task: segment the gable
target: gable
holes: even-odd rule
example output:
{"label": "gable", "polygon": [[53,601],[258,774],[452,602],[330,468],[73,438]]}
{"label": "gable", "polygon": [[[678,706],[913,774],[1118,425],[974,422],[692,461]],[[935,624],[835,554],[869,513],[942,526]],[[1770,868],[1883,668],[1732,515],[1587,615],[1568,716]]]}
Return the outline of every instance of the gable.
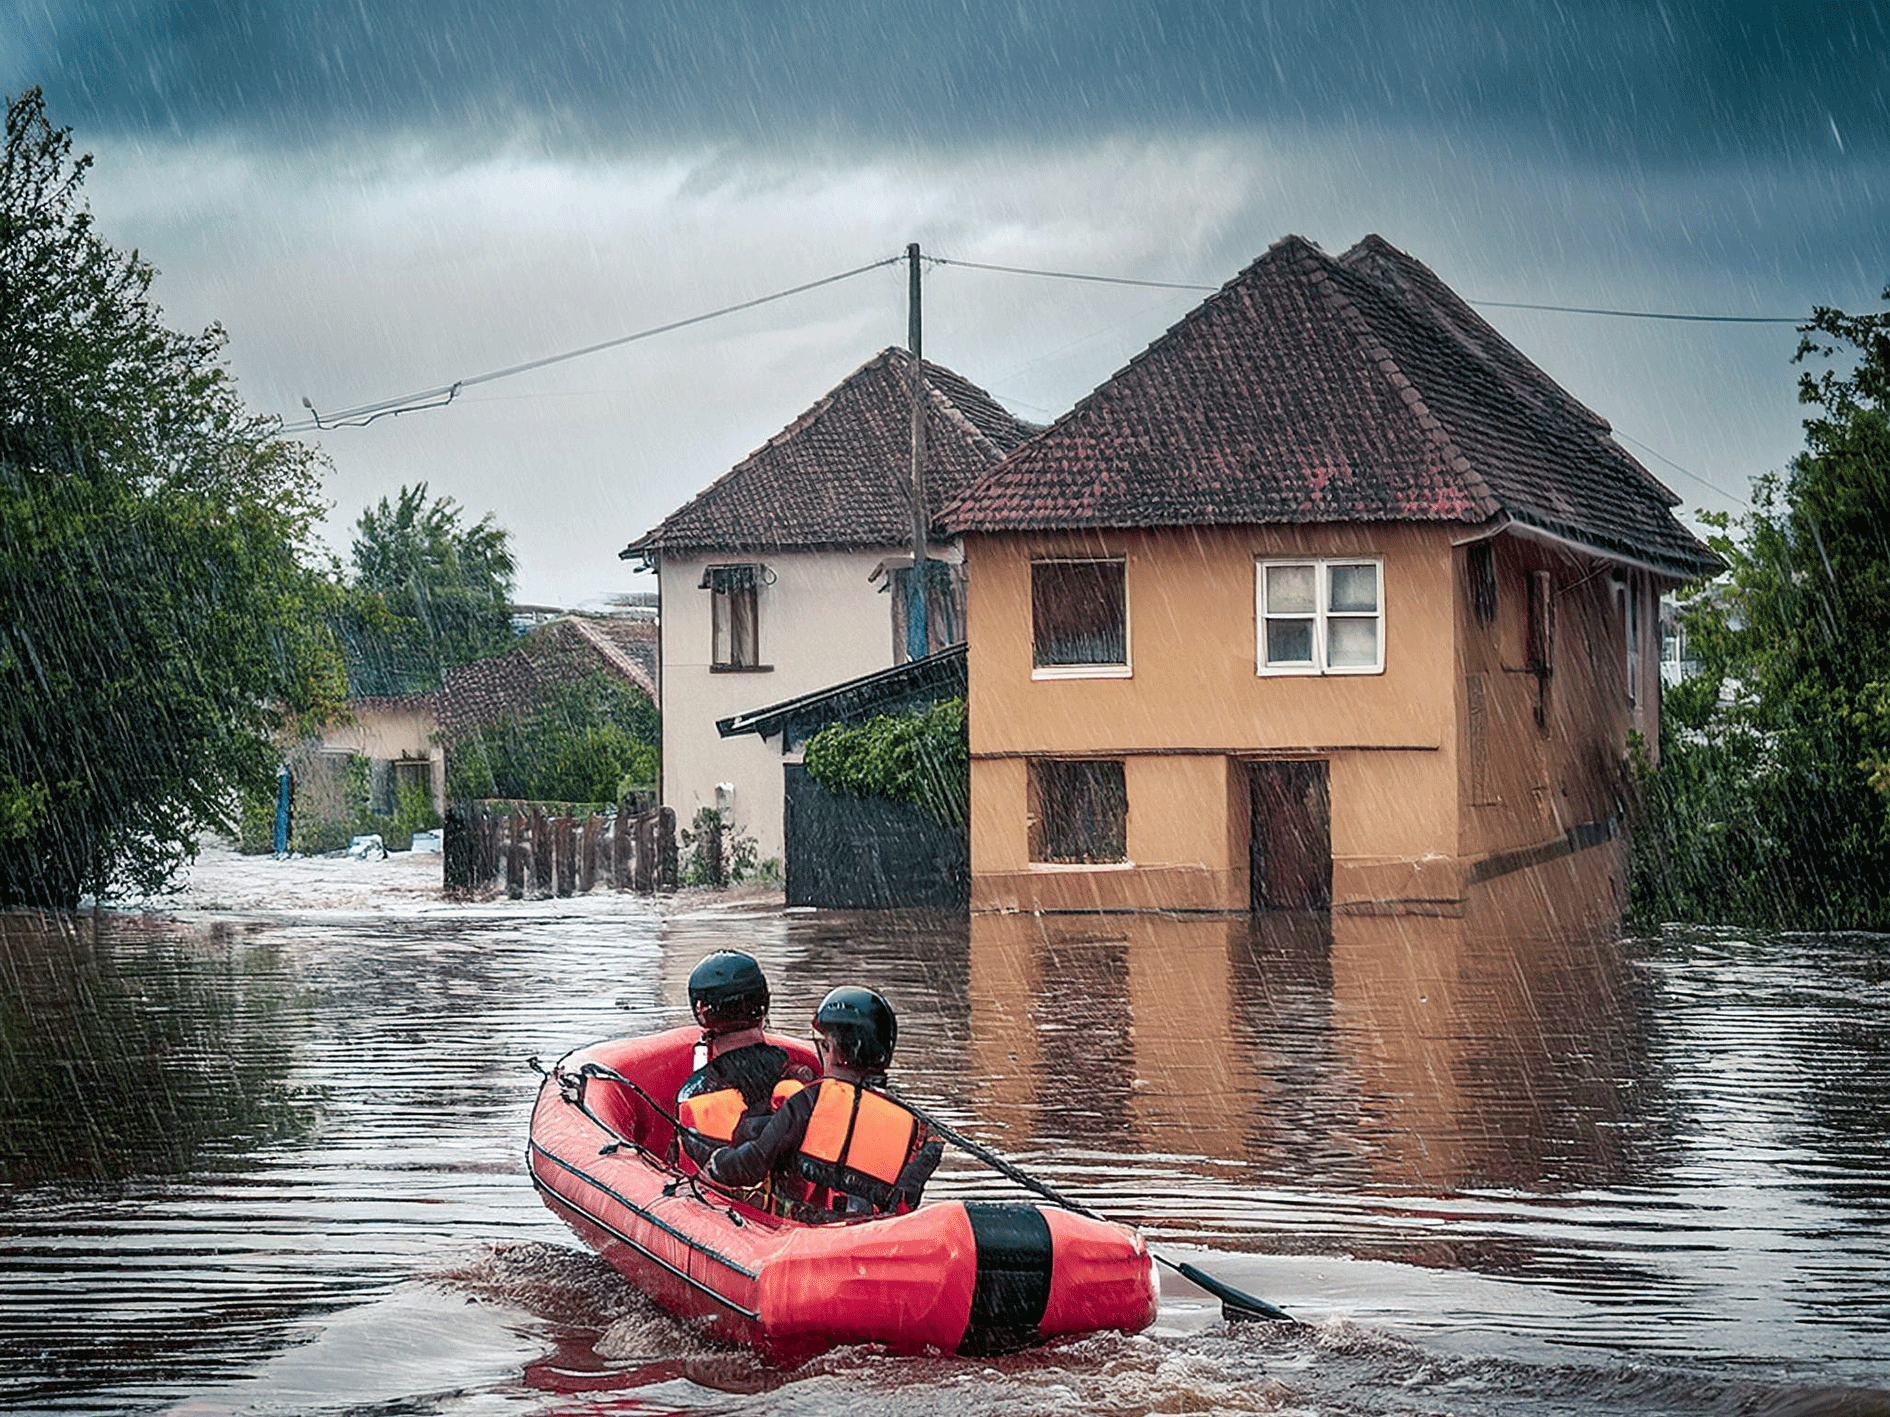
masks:
{"label": "gable", "polygon": [[[910,355],[890,347],[856,370],[786,428],[621,553],[626,557],[697,551],[741,551],[895,544],[911,540],[910,476],[911,454]],[[933,516],[1035,430],[1006,411],[984,391],[948,368],[926,361],[926,499]]]}
{"label": "gable", "polygon": [[1366,521],[1487,523],[1503,517],[1683,576],[1715,567],[1713,557],[1670,515],[1671,496],[1606,435],[1607,427],[1480,321],[1440,317],[1464,305],[1426,269],[1374,237],[1347,262],[1334,261],[1302,238],[1287,237],[1190,313],[1110,380],[967,491],[946,513],[946,525],[963,532]]}

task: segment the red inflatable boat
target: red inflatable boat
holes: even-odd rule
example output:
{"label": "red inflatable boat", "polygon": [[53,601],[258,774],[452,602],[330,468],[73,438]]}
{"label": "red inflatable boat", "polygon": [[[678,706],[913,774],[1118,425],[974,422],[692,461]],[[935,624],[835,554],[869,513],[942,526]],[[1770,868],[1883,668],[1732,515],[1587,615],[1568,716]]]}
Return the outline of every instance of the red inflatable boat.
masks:
{"label": "red inflatable boat", "polygon": [[[1151,1258],[1139,1235],[1125,1227],[1034,1204],[953,1201],[925,1204],[911,1214],[810,1225],[775,1217],[741,1202],[671,1164],[672,1123],[662,1114],[690,1072],[698,1029],[595,1044],[561,1059],[540,1089],[531,1124],[528,1165],[543,1201],[628,1279],[670,1312],[727,1340],[747,1344],[773,1360],[793,1362],[842,1343],[879,1343],[899,1351],[991,1352],[1098,1330],[1138,1331],[1152,1322],[1157,1310]],[[812,1064],[815,1055],[799,1041],[772,1035],[769,1040]]]}

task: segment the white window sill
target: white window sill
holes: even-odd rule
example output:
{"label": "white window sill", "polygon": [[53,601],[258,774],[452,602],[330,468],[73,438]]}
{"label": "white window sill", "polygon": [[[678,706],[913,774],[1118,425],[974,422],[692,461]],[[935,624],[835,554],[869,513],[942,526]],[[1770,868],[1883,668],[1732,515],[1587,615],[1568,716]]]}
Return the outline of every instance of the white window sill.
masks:
{"label": "white window sill", "polygon": [[1325,677],[1344,676],[1349,677],[1381,675],[1385,672],[1383,665],[1363,667],[1320,667],[1308,665],[1259,665],[1256,672],[1259,677]]}
{"label": "white window sill", "polygon": [[1028,863],[1028,870],[1033,873],[1053,874],[1068,873],[1122,872],[1135,869],[1137,864],[1131,861],[1111,862],[1039,862],[1033,861]]}
{"label": "white window sill", "polygon": [[1132,678],[1132,669],[1127,665],[1110,664],[1106,665],[1068,665],[1034,666],[1032,672],[1032,680]]}

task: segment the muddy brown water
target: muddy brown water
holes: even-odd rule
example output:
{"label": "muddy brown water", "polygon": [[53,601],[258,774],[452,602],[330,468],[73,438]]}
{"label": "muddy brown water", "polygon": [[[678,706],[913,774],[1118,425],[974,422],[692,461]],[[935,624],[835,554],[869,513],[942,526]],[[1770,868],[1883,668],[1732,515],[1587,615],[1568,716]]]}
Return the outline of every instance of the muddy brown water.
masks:
{"label": "muddy brown water", "polygon": [[[1504,907],[1475,920],[784,913],[770,904],[612,900],[347,914],[0,916],[0,1410],[54,1413],[953,1413],[1890,1413],[1890,939],[1681,930],[1619,942]],[[899,1083],[954,1125],[1085,1204],[1142,1227],[1155,1246],[1307,1319],[1304,1329],[1228,1325],[1213,1301],[1166,1272],[1158,1325],[993,1359],[842,1350],[785,1373],[699,1339],[652,1309],[590,1255],[536,1199],[521,1162],[536,1056],[681,1021],[684,979],[703,952],[749,948],[771,972],[778,1027],[798,1027],[834,981],[867,980],[900,1007]],[[1011,1184],[955,1155],[930,1195],[1012,1199]]]}

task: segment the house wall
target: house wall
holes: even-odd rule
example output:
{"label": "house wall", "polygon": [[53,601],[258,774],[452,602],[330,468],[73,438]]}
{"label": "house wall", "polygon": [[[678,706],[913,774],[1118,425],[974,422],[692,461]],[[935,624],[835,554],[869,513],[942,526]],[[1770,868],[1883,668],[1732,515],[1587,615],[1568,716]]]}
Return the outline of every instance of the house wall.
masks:
{"label": "house wall", "polygon": [[[1329,764],[1335,909],[1386,902],[1454,902],[1459,896],[1456,597],[1447,527],[1333,525],[1271,528],[1198,528],[1101,534],[1055,533],[967,537],[973,909],[1245,908],[1248,903],[1247,762],[1270,756],[1317,758]],[[1370,675],[1262,676],[1256,672],[1255,558],[1301,556],[1379,556],[1384,566],[1385,670]],[[1120,678],[1032,678],[1030,563],[1033,555],[1122,555],[1128,607],[1130,674]],[[1028,760],[1053,755],[1122,758],[1128,798],[1127,866],[1054,866],[1029,862]]]}
{"label": "house wall", "polygon": [[[1474,613],[1465,546],[1457,552],[1458,656],[1464,682],[1458,705],[1462,853],[1470,874],[1482,878],[1539,865],[1549,854],[1622,839],[1629,732],[1658,740],[1658,641],[1654,578],[1574,555],[1540,542],[1504,535],[1492,543],[1496,583],[1496,614],[1486,624]],[[1529,671],[1529,581],[1546,572],[1554,609],[1546,687]],[[1629,665],[1626,619],[1630,595],[1640,600],[1639,652]],[[1625,850],[1616,849],[1610,876],[1620,888]],[[1630,704],[1630,675],[1636,692]]]}
{"label": "house wall", "polygon": [[353,702],[350,706],[351,720],[326,726],[322,736],[322,748],[330,752],[349,752],[374,761],[427,761],[435,811],[444,811],[445,764],[443,747],[436,741],[438,725],[432,712],[424,706],[385,701]]}
{"label": "house wall", "polygon": [[[868,577],[883,560],[903,554],[900,547],[861,550],[740,553],[693,557],[663,556],[660,563],[663,757],[661,795],[685,830],[702,807],[719,805],[718,784],[733,787],[731,819],[741,833],[754,836],[762,861],[784,857],[784,760],[778,740],[746,735],[723,739],[715,728],[718,720],[809,693],[894,664],[891,597]],[[712,671],[711,591],[699,587],[708,565],[759,564],[767,569],[757,593],[759,670]]]}

